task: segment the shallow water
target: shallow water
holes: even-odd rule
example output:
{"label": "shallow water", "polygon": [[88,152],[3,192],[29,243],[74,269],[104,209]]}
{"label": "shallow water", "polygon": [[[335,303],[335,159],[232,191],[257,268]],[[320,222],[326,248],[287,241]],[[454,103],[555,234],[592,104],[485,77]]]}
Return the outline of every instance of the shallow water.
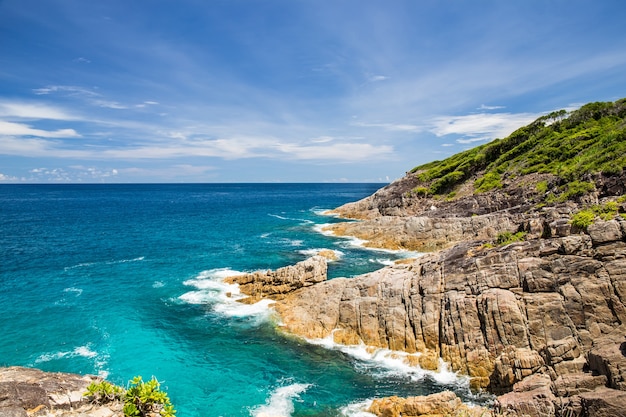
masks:
{"label": "shallow water", "polygon": [[0,306],[4,319],[0,323],[0,365],[34,366],[44,370],[99,374],[122,386],[135,375],[156,376],[166,388],[180,416],[312,416],[361,415],[365,400],[386,395],[421,395],[449,388],[472,401],[466,381],[450,373],[432,374],[391,361],[383,350],[371,356],[360,347],[341,348],[324,341],[306,341],[277,333],[267,304],[247,306],[232,302],[224,293],[238,290],[224,285],[221,280],[231,273],[281,267],[303,260],[317,249],[334,249],[340,258],[328,266],[330,277],[351,276],[374,270],[406,254],[367,250],[355,245],[355,241],[321,234],[319,225],[341,220],[321,215],[323,211],[371,194],[382,184],[204,184],[160,185],[0,185]]}

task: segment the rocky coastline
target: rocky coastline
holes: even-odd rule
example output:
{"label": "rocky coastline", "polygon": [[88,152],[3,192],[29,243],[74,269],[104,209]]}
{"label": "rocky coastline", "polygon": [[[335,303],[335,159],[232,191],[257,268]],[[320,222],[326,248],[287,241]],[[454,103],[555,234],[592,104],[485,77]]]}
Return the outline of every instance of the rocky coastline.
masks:
{"label": "rocky coastline", "polygon": [[[596,193],[579,200],[528,211],[536,195],[493,193],[493,211],[477,215],[472,197],[447,203],[422,202],[421,211],[401,198],[390,216],[389,199],[397,183],[367,199],[338,208],[337,214],[362,220],[332,226],[335,233],[359,237],[378,247],[433,250],[418,258],[354,278],[325,279],[326,259],[318,256],[299,264],[294,270],[309,271],[304,281],[287,291],[276,277],[285,276],[288,270],[266,271],[262,283],[251,274],[230,279],[248,286],[244,291],[254,298],[262,286],[263,296],[273,298],[284,331],[309,339],[332,337],[336,344],[358,344],[406,352],[424,369],[437,369],[439,357],[453,370],[470,377],[472,389],[486,390],[497,396],[494,407],[480,413],[513,416],[626,416],[626,219],[618,214],[610,219],[598,219],[584,230],[571,224],[572,213],[587,204],[615,200],[615,193]],[[369,411],[381,416],[470,415],[466,409],[416,411],[423,398],[404,399],[393,397],[379,400]],[[496,235],[523,231],[523,241],[502,245],[495,244]],[[622,201],[618,212],[626,213],[626,206]],[[446,204],[453,215],[446,217]]]}
{"label": "rocky coastline", "polygon": [[[228,278],[228,282],[238,284],[247,304],[272,298],[283,332],[310,339],[332,338],[335,343],[348,345],[361,344],[405,353],[409,362],[436,371],[443,360],[450,369],[470,378],[472,389],[490,391],[496,398],[492,408],[470,407],[452,393],[444,392],[425,397],[375,399],[368,411],[378,416],[554,416],[559,417],[626,416],[626,227],[624,193],[625,177],[595,178],[597,192],[558,204],[542,205],[540,195],[521,181],[506,184],[506,189],[478,195],[460,192],[460,197],[450,201],[416,197],[407,192],[412,186],[410,175],[363,200],[335,209],[335,214],[357,221],[337,223],[330,227],[335,234],[355,236],[368,241],[369,246],[427,252],[420,257],[356,277],[327,280],[327,252],[293,265],[271,271],[261,271]],[[46,373],[25,368],[1,368],[0,373],[0,415],[9,417],[40,416],[120,416],[122,411],[113,404],[105,407],[90,404],[81,394],[96,377]],[[572,213],[588,205],[610,202],[618,207],[617,213],[610,218],[598,219],[584,229],[571,224]],[[502,233],[523,233],[525,239],[511,243],[497,242]]]}

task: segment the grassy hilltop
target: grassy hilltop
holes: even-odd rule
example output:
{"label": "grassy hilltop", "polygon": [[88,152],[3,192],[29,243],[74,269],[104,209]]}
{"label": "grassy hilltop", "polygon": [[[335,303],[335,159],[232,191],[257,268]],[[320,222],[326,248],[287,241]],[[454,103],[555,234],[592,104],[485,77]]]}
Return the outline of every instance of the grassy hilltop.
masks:
{"label": "grassy hilltop", "polygon": [[453,198],[460,186],[471,180],[473,193],[482,193],[503,187],[506,180],[531,174],[549,174],[557,188],[550,187],[547,181],[534,184],[541,191],[552,190],[547,199],[562,200],[593,191],[595,187],[592,178],[593,174],[616,175],[622,174],[626,165],[626,98],[613,102],[601,102],[589,103],[570,113],[560,110],[541,117],[530,124],[515,131],[509,136],[457,154],[441,161],[435,161],[413,168],[409,174],[419,180],[410,192],[416,196]]}

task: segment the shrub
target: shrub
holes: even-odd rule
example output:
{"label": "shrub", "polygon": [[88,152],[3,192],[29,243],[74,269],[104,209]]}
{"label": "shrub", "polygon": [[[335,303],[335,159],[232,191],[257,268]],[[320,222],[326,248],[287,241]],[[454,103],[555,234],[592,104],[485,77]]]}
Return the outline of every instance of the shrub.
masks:
{"label": "shrub", "polygon": [[515,242],[523,241],[527,232],[520,232],[514,233],[506,231],[508,232],[503,232],[497,235],[496,242],[499,245],[506,245]]}
{"label": "shrub", "polygon": [[479,193],[486,192],[496,188],[502,188],[502,184],[500,179],[500,175],[494,172],[490,172],[486,174],[481,178],[477,179],[474,183],[475,190]]}
{"label": "shrub", "polygon": [[585,209],[578,212],[573,215],[570,221],[571,224],[585,231],[593,222],[595,218],[595,215],[593,211],[589,209]]}
{"label": "shrub", "polygon": [[575,180],[567,184],[567,188],[562,197],[565,201],[573,197],[582,196],[591,192],[596,189],[593,183]]}
{"label": "shrub", "polygon": [[547,192],[548,186],[548,185],[547,181],[541,181],[536,184],[536,191],[540,194],[544,194]]}
{"label": "shrub", "polygon": [[428,196],[428,192],[429,192],[428,188],[424,187],[417,187],[412,190],[415,195],[424,197]]}
{"label": "shrub", "polygon": [[430,194],[440,194],[445,191],[451,188],[465,178],[465,173],[461,171],[452,171],[437,180],[431,184],[430,189]]}
{"label": "shrub", "polygon": [[160,383],[153,377],[150,381],[144,382],[141,376],[137,376],[131,381],[130,386],[126,392],[125,397],[125,402],[124,411],[126,416],[133,417],[142,417],[150,415],[152,413],[157,412],[163,417],[173,417],[176,411],[174,409],[166,392],[160,390]]}
{"label": "shrub", "polygon": [[120,400],[123,394],[124,390],[120,387],[110,383],[106,381],[102,381],[98,383],[92,382],[87,388],[87,392],[83,395],[90,397],[92,402],[98,404],[103,404],[115,401]]}
{"label": "shrub", "polygon": [[129,386],[127,390],[103,380],[97,383],[92,382],[88,387],[84,395],[91,398],[91,401],[96,404],[105,404],[111,402],[124,400],[124,416],[129,417],[145,417],[152,416],[156,413],[162,417],[174,417],[176,412],[166,392],[160,390],[160,383],[153,377],[149,382],[144,382],[141,376],[137,376],[130,381]]}

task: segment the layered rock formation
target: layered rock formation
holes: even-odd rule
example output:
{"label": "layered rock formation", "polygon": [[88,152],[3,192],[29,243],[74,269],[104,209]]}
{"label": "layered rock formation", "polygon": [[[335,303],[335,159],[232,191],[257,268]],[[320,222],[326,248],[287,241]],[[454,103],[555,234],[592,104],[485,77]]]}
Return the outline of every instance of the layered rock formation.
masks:
{"label": "layered rock formation", "polygon": [[36,369],[17,367],[0,368],[0,417],[26,417],[30,416],[51,417],[123,417],[122,407],[121,403],[112,403],[105,405],[93,405],[84,395],[89,384],[102,380],[94,376],[85,376],[63,373],[48,373]]}
{"label": "layered rock formation", "polygon": [[453,393],[449,391],[439,393],[426,396],[405,398],[393,397],[374,400],[368,411],[379,416],[390,417],[450,417],[454,416],[463,417],[485,417],[488,412],[483,407],[470,406],[463,404],[459,398]]}
{"label": "layered rock formation", "polygon": [[[619,217],[610,221],[599,221],[590,226],[587,233],[571,234],[567,222],[535,222],[537,236],[562,235],[550,238],[537,238],[500,247],[491,248],[476,241],[463,242],[445,250],[424,255],[411,263],[393,266],[351,279],[340,278],[321,282],[286,293],[281,292],[275,307],[287,331],[308,338],[324,338],[331,335],[337,343],[350,344],[363,343],[367,345],[415,353],[424,358],[441,357],[455,370],[470,376],[474,387],[487,389],[499,395],[497,408],[519,415],[552,415],[585,416],[626,413],[626,297],[626,221]],[[424,364],[437,363],[427,359]]]}

